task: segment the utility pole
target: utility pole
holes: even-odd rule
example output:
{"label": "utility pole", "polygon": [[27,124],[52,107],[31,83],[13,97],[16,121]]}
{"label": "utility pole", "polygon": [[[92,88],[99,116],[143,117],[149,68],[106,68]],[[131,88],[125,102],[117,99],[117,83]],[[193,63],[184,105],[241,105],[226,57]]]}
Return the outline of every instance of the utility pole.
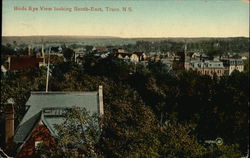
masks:
{"label": "utility pole", "polygon": [[50,69],[49,71],[50,61],[50,55],[51,47],[49,47],[48,60],[47,68],[47,72],[46,85],[46,94],[48,91],[49,77],[49,73]]}
{"label": "utility pole", "polygon": [[44,47],[44,42],[42,38],[42,46],[41,50],[43,61],[43,65],[45,65],[45,60]]}

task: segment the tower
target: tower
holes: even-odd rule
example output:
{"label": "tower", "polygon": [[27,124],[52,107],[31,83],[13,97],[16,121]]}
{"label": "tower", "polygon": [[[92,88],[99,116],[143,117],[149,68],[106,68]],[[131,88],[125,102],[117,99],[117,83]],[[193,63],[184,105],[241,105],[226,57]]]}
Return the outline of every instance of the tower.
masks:
{"label": "tower", "polygon": [[184,68],[185,70],[189,70],[190,64],[190,59],[191,61],[189,54],[188,56],[187,47],[187,43],[185,43],[184,52]]}
{"label": "tower", "polygon": [[184,51],[186,57],[187,54],[187,44],[185,44]]}

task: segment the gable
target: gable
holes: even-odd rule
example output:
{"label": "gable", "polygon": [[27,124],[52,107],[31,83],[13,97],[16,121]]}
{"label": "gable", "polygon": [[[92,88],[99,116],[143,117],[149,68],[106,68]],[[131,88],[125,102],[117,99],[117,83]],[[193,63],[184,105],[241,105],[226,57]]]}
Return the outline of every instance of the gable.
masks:
{"label": "gable", "polygon": [[21,147],[18,152],[16,156],[16,158],[22,158],[37,157],[36,152],[35,154],[36,149],[36,145],[34,144],[39,141],[44,143],[49,146],[57,145],[49,130],[41,121],[41,123],[37,122],[36,125],[32,131],[31,131],[29,136],[25,142]]}

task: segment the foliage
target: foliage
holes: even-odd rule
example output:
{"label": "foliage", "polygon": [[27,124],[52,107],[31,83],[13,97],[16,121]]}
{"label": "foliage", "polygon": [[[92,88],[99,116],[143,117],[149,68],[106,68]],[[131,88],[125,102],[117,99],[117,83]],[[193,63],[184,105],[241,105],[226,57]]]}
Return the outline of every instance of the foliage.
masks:
{"label": "foliage", "polygon": [[[233,72],[230,76],[212,77],[200,74],[194,71],[188,71],[177,74],[167,71],[166,67],[161,63],[151,63],[147,66],[141,65],[134,65],[112,57],[103,59],[89,54],[84,57],[83,65],[77,65],[71,61],[58,63],[53,65],[49,85],[49,90],[54,91],[96,91],[99,85],[103,85],[104,95],[104,106],[105,112],[100,140],[94,143],[94,153],[100,154],[105,157],[208,157],[238,157],[245,154],[249,138],[249,128],[248,122],[249,112],[248,108],[249,100],[249,74],[246,72]],[[19,121],[25,111],[25,104],[29,96],[30,91],[35,90],[45,90],[46,69],[42,68],[38,70],[26,70],[15,73],[7,73],[7,76],[1,78],[2,89],[1,110],[4,111],[4,103],[9,97],[13,97],[16,103],[15,108],[19,116],[17,118]],[[203,144],[204,140],[212,140],[218,137],[222,137],[225,145],[216,148],[209,146]],[[74,141],[78,137],[73,135],[70,141]],[[52,150],[60,152],[62,148]],[[164,124],[167,120],[168,124]]]}
{"label": "foliage", "polygon": [[111,97],[106,99],[105,98],[106,108],[104,122],[102,139],[101,144],[102,149],[104,153],[107,157],[153,157],[156,155],[158,155],[156,151],[158,141],[155,137],[154,130],[156,124],[154,115],[148,107],[144,106],[141,100],[136,92],[129,88],[121,85],[116,85],[118,86],[111,87]]}
{"label": "foliage", "polygon": [[63,51],[63,55],[66,59],[67,61],[71,61],[73,59],[74,53],[73,49],[69,48],[64,48]]}
{"label": "foliage", "polygon": [[57,125],[56,128],[58,132],[57,142],[57,146],[53,147],[47,146],[44,144],[40,147],[39,151],[41,155],[40,156],[45,158],[48,157],[73,157],[71,158],[85,157],[94,158],[101,157],[96,148],[100,136],[99,119],[97,115],[92,115],[85,109],[73,108],[68,110],[67,114],[66,112],[65,121],[61,124]]}
{"label": "foliage", "polygon": [[183,51],[184,49],[184,45],[187,45],[187,50],[192,52],[196,52],[207,53],[207,55],[211,56],[216,55],[222,55],[226,53],[234,53],[249,52],[249,39],[240,37],[238,38],[212,38],[198,39],[200,38],[194,39],[168,39],[148,40],[144,39],[144,40],[137,41],[136,44],[128,44],[123,46],[124,49],[130,51],[142,51],[147,53],[150,52],[162,52],[160,53],[165,54],[168,52],[174,53],[176,52]]}
{"label": "foliage", "polygon": [[221,158],[234,158],[243,157],[243,156],[239,149],[239,146],[235,144],[229,145],[224,145],[218,146],[214,144],[207,147],[207,152],[205,156],[204,157],[208,158],[212,158],[216,157]]}
{"label": "foliage", "polygon": [[161,157],[165,157],[169,158],[180,157],[191,158],[202,157],[206,153],[206,149],[203,145],[199,143],[197,139],[192,133],[194,129],[195,128],[191,126],[193,125],[186,124],[182,125],[173,120],[168,120],[161,128],[160,136],[161,144],[160,153]]}
{"label": "foliage", "polygon": [[244,63],[244,71],[249,73],[249,67],[250,67],[249,63],[249,59],[247,60],[245,60]]}
{"label": "foliage", "polygon": [[112,56],[105,58],[104,59],[96,57],[92,55],[87,55],[84,60],[84,64],[83,64],[87,74],[102,76],[108,77],[114,80],[121,80],[126,79],[133,70],[133,64],[131,63],[127,63],[124,61],[120,59],[118,59]]}

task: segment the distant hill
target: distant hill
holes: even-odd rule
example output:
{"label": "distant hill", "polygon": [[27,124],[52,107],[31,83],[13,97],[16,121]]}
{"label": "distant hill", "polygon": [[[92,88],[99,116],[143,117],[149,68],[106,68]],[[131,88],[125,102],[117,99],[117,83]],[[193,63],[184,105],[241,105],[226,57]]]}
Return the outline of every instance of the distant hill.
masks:
{"label": "distant hill", "polygon": [[28,43],[41,43],[42,41],[42,40],[46,43],[73,43],[82,42],[86,42],[93,41],[91,42],[100,41],[98,42],[102,41],[119,39],[119,37],[100,36],[99,36],[3,36],[2,38],[2,42],[3,44],[8,43],[13,43],[13,41],[15,41],[19,44],[23,43],[27,44]]}
{"label": "distant hill", "polygon": [[248,38],[244,37],[238,37],[218,38],[203,37],[197,38],[187,38],[183,37],[173,38],[126,38],[107,36],[56,36],[52,35],[50,36],[3,36],[2,39],[2,44],[10,43],[11,45],[15,41],[19,44],[32,44],[37,43],[37,44],[42,42],[42,40],[46,43],[80,43],[88,45],[116,45],[133,44],[137,42],[135,41],[153,41],[151,42],[165,40],[176,42],[193,42],[206,41],[220,39],[218,40],[229,41],[236,39],[243,40],[248,40]]}

